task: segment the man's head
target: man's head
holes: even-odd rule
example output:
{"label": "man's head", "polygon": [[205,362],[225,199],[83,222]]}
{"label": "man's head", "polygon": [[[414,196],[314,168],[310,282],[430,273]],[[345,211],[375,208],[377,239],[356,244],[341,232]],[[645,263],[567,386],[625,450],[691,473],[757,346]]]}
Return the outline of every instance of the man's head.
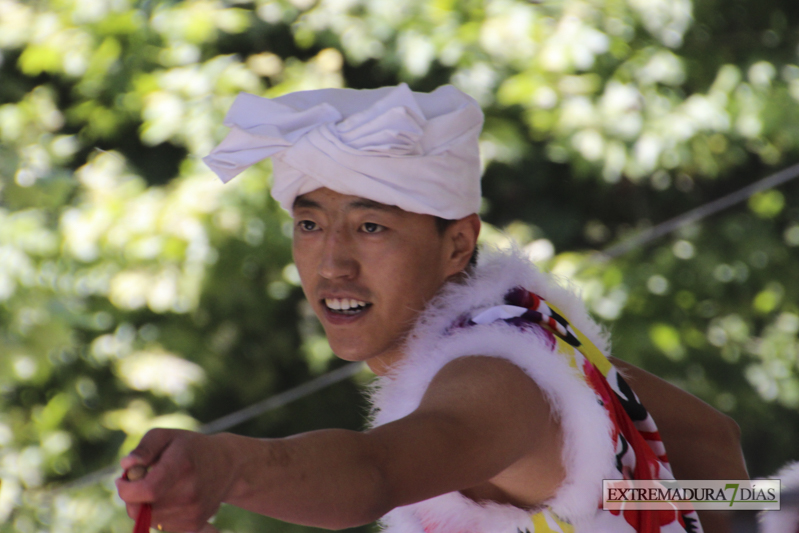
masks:
{"label": "man's head", "polygon": [[293,93],[270,100],[247,94],[238,95],[224,122],[232,129],[225,140],[204,160],[225,182],[263,158],[273,158],[272,196],[295,217],[294,252],[306,295],[323,323],[335,353],[345,359],[370,361],[375,369],[397,357],[401,343],[420,312],[447,279],[463,271],[471,261],[480,224],[476,213],[480,203],[480,168],[478,139],[484,116],[475,100],[452,86],[441,87],[430,93],[417,93],[404,84],[372,90],[326,89]]}
{"label": "man's head", "polygon": [[481,224],[476,214],[449,223],[441,230],[434,216],[409,212],[398,208],[322,188],[297,197],[294,209],[294,257],[306,296],[321,320],[334,353],[347,360],[367,360],[376,371],[386,368],[400,356],[404,338],[425,306],[447,280],[463,271],[469,265]]}

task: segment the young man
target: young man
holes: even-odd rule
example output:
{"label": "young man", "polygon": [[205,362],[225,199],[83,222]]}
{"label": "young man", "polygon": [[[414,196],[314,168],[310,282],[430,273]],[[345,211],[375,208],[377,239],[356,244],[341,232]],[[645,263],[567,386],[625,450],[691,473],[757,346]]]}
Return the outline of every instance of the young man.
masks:
{"label": "young man", "polygon": [[[365,361],[378,376],[373,428],[368,431],[323,430],[283,439],[252,439],[229,434],[206,436],[182,431],[152,430],[121,466],[146,465],[150,472],[140,481],[118,480],[118,490],[133,517],[141,503],[152,503],[153,522],[166,531],[212,530],[206,523],[222,501],[291,522],[329,528],[351,527],[383,518],[391,533],[701,531],[695,512],[607,512],[599,509],[602,479],[670,479],[664,443],[679,478],[746,478],[734,422],[701,402],[653,376],[614,360],[628,380],[609,362],[607,340],[577,298],[555,284],[516,253],[484,252],[478,267],[470,266],[479,231],[480,173],[477,142],[483,116],[475,101],[451,86],[427,94],[413,93],[405,85],[368,91],[330,90],[299,92],[272,100],[241,94],[228,115],[229,137],[205,160],[226,181],[265,156],[274,158],[273,196],[294,216],[294,256],[305,294],[324,327],[334,353],[349,361]],[[702,516],[706,531],[724,531],[721,516]],[[662,441],[639,396],[665,430]]]}

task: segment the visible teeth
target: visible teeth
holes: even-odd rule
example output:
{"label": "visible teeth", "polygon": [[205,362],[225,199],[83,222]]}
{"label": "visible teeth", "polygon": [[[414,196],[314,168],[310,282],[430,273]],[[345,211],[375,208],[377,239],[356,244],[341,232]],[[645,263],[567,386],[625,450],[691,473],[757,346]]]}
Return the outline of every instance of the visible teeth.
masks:
{"label": "visible teeth", "polygon": [[329,298],[324,300],[326,306],[331,309],[339,311],[356,310],[367,306],[368,304],[365,302],[353,299],[347,299]]}

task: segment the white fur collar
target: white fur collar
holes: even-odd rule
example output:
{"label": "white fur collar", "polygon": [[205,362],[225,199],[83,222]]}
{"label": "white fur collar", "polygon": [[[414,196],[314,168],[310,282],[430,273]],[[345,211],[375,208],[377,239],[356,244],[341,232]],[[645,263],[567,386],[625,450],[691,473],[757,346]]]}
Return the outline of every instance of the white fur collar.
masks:
{"label": "white fur collar", "polygon": [[[526,372],[543,391],[556,415],[560,418],[564,433],[563,461],[567,471],[567,479],[547,506],[559,516],[575,524],[592,524],[586,531],[600,532],[605,530],[594,521],[601,496],[601,480],[617,477],[610,421],[594,393],[561,356],[553,356],[551,349],[542,338],[501,322],[462,329],[444,335],[450,325],[464,313],[491,306],[502,305],[504,296],[512,287],[523,286],[557,306],[574,326],[593,341],[602,352],[608,354],[608,341],[601,329],[588,315],[580,299],[556,283],[551,277],[540,272],[518,251],[482,251],[480,263],[463,282],[447,284],[421,316],[408,338],[405,357],[389,376],[377,379],[372,398],[375,409],[373,424],[379,426],[406,416],[416,409],[431,380],[444,365],[455,358],[470,355],[496,356],[509,360]],[[449,493],[412,505],[395,509],[384,519],[390,533],[419,533],[425,530],[423,522],[438,524],[435,533],[450,531],[475,532],[533,530],[529,511],[506,505],[478,504],[456,493]]]}
{"label": "white fur collar", "polygon": [[519,249],[501,250],[488,248],[481,250],[479,264],[461,283],[451,282],[445,285],[421,316],[410,336],[408,352],[413,351],[414,337],[425,337],[430,334],[440,334],[462,313],[486,307],[504,304],[503,297],[512,288],[522,286],[555,304],[575,327],[581,330],[607,357],[610,348],[607,334],[588,314],[582,301],[576,294],[573,286],[566,288],[557,283],[554,276],[540,272]]}

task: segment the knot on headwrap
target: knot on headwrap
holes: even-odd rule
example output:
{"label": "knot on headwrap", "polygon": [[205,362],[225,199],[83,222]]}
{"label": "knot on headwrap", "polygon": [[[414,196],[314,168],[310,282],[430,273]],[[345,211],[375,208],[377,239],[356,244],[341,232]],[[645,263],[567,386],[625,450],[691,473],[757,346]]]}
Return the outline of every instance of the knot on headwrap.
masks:
{"label": "knot on headwrap", "polygon": [[270,156],[273,160],[273,197],[290,213],[296,197],[321,187],[399,207],[407,211],[455,219],[477,212],[480,202],[480,171],[478,138],[484,117],[476,101],[453,86],[441,87],[431,93],[412,92],[406,84],[372,90],[328,89],[296,92],[272,99],[242,93],[237,97],[223,122],[232,130],[204,161],[225,183],[250,166]]}

